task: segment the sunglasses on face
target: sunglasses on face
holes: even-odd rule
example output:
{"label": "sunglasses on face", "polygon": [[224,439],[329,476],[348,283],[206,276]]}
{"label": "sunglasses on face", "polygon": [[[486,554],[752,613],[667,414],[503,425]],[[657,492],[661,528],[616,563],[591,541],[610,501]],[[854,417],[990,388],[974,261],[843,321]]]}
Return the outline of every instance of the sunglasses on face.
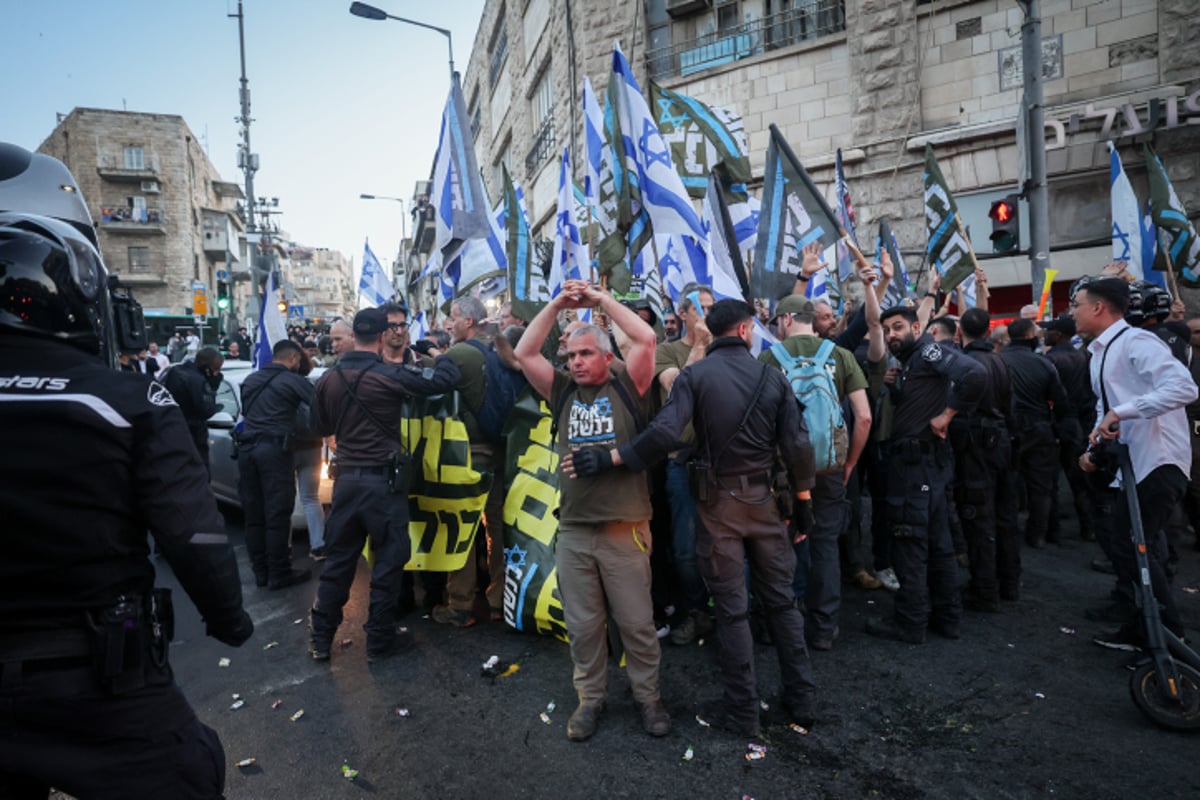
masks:
{"label": "sunglasses on face", "polygon": [[388,328],[392,330],[405,330],[408,326],[408,322],[400,322],[398,323],[389,323]]}

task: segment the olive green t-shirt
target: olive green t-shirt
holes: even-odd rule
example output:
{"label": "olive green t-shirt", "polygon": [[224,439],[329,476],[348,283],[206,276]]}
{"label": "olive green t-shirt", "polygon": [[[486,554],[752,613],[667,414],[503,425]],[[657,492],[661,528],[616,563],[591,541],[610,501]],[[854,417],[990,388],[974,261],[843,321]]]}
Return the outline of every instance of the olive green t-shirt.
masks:
{"label": "olive green t-shirt", "polygon": [[[619,447],[632,440],[637,434],[636,420],[612,382],[619,379],[645,420],[648,413],[647,395],[640,396],[623,364],[614,363],[610,369],[610,381],[601,386],[581,386],[575,383],[566,372],[556,371],[551,392],[550,404],[552,409],[563,408],[557,422],[557,447],[561,456],[591,445],[608,449]],[[632,472],[626,467],[618,467],[593,478],[572,478],[559,471],[561,492],[559,517],[561,522],[594,524],[603,522],[648,520],[652,514],[646,474]],[[563,405],[563,393],[570,393]]]}
{"label": "olive green t-shirt", "polygon": [[[660,343],[656,348],[655,360],[654,389],[655,395],[658,399],[657,408],[661,408],[667,401],[669,394],[660,381],[661,374],[668,369],[675,368],[681,370],[686,366],[692,347],[681,339],[673,342]],[[695,443],[695,434],[693,425],[689,422],[680,434],[680,441],[690,445]],[[672,453],[671,458],[675,457],[678,453]]]}
{"label": "olive green t-shirt", "polygon": [[[834,346],[832,354],[835,364],[834,373],[831,377],[835,386],[840,401],[845,399],[853,391],[868,389],[868,382],[865,375],[850,351],[839,346]],[[791,356],[811,358],[815,355],[825,340],[815,335],[804,334],[789,337],[781,343]],[[780,364],[768,348],[759,356],[759,360],[779,369]]]}

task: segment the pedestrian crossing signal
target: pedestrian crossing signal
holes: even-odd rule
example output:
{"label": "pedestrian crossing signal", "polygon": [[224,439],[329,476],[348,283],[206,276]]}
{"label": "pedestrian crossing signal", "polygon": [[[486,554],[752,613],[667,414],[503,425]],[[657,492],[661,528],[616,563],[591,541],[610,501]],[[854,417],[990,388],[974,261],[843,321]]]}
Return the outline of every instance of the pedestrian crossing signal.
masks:
{"label": "pedestrian crossing signal", "polygon": [[993,253],[1010,253],[1019,250],[1020,244],[1020,235],[1019,212],[1018,206],[1019,196],[1015,194],[1011,194],[1002,199],[992,202],[988,215],[992,221],[992,232],[990,238],[993,244]]}

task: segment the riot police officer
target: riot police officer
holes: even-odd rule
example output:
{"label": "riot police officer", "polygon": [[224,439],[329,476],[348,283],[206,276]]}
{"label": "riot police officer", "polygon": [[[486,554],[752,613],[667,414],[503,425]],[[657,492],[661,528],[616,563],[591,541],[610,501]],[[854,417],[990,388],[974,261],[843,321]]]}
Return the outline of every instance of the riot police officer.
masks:
{"label": "riot police officer", "polygon": [[237,566],[200,461],[172,395],[147,376],[112,370],[116,349],[131,350],[146,337],[138,309],[129,296],[111,288],[98,252],[91,219],[70,173],[60,161],[0,143],[0,429],[4,430],[4,459],[0,460],[0,483],[5,489],[5,554],[0,569],[0,796],[45,796],[51,785],[77,796],[216,797],[223,791],[225,758],[215,732],[199,722],[174,680],[166,657],[172,622],[168,592],[153,589],[154,570],[148,557],[147,527],[216,639],[236,647],[250,637],[254,625],[243,609]]}
{"label": "riot police officer", "polygon": [[880,315],[889,349],[903,364],[893,376],[890,391],[895,408],[891,437],[886,445],[888,519],[893,535],[892,556],[900,587],[896,595],[893,619],[868,619],[866,629],[869,634],[916,644],[925,643],[927,627],[950,639],[958,639],[962,604],[958,589],[957,564],[949,526],[947,488],[953,477],[953,457],[946,438],[950,423],[958,413],[973,411],[986,386],[986,370],[972,358],[938,343],[922,331],[915,309],[896,306]]}
{"label": "riot police officer", "polygon": [[291,518],[296,492],[294,451],[298,448],[298,435],[308,432],[315,393],[312,383],[297,374],[304,356],[302,348],[294,340],[284,339],[274,344],[271,362],[245,379],[242,388],[244,430],[238,437],[239,463],[239,493],[245,516],[246,544],[257,586],[278,590],[309,580],[311,571],[292,569],[290,555]]}

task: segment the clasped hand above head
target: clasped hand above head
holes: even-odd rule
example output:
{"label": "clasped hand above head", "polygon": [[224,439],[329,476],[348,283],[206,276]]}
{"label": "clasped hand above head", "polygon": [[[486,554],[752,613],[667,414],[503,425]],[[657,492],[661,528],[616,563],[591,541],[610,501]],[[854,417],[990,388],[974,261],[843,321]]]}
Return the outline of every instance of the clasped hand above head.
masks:
{"label": "clasped hand above head", "polygon": [[562,290],[555,300],[559,308],[568,308],[572,309],[585,308],[592,308],[600,306],[606,294],[598,287],[585,280],[572,279],[564,281]]}

